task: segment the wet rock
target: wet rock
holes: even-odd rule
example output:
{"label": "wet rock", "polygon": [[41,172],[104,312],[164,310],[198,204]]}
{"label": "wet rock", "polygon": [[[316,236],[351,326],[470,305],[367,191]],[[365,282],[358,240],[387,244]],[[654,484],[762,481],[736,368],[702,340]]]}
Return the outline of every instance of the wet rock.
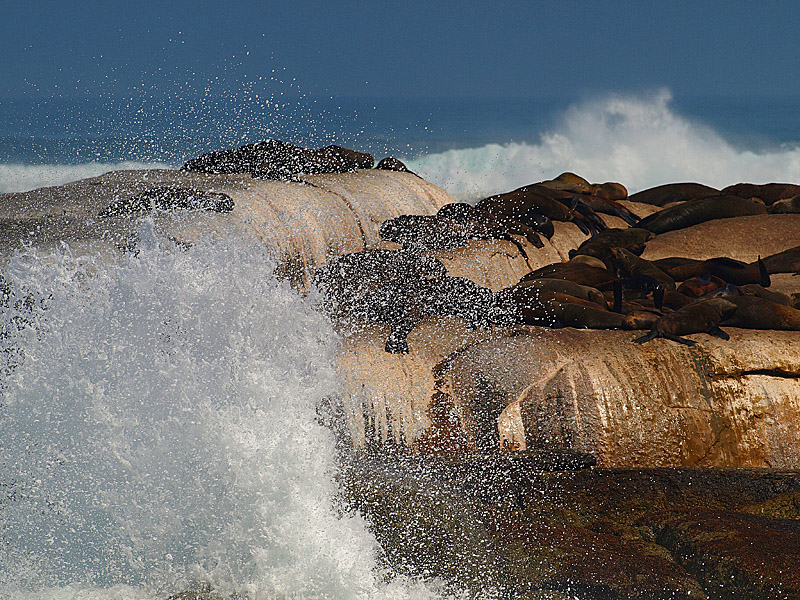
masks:
{"label": "wet rock", "polygon": [[386,157],[379,162],[375,168],[381,170],[386,170],[402,172],[411,172],[403,162],[393,157]]}
{"label": "wet rock", "polygon": [[709,592],[709,598],[759,599],[764,598],[800,598],[800,522],[721,510],[693,509],[648,519],[655,531],[656,542],[670,551],[682,565],[700,581]]}
{"label": "wet rock", "polygon": [[300,147],[290,143],[277,140],[268,140],[231,149],[208,153],[186,162],[180,170],[213,174],[239,174],[248,173],[255,177],[266,179],[291,180],[293,176],[301,174],[338,173],[351,172],[360,168],[371,168],[375,161],[371,155],[336,146],[330,146],[315,150]]}
{"label": "wet rock", "polygon": [[226,194],[222,193],[175,186],[164,186],[147,190],[143,192],[130,197],[115,201],[98,216],[105,217],[123,214],[137,214],[151,210],[204,210],[221,213],[228,213],[234,210],[234,201]]}

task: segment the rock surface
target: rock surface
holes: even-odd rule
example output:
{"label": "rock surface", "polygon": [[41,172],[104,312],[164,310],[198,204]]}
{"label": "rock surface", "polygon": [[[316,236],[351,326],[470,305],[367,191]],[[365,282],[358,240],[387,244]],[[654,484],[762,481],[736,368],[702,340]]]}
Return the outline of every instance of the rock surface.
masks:
{"label": "rock surface", "polygon": [[301,288],[307,287],[310,274],[331,255],[355,252],[378,245],[377,228],[386,218],[406,213],[432,213],[453,200],[446,192],[409,173],[369,170],[352,173],[310,175],[297,182],[257,180],[246,174],[208,174],[168,170],[120,171],[64,185],[22,193],[4,194],[0,203],[0,253],[6,255],[26,240],[45,251],[66,240],[79,253],[101,250],[110,254],[135,244],[137,215],[97,218],[112,204],[155,188],[174,186],[225,194],[234,201],[234,210],[226,215],[196,210],[177,219],[162,211],[153,217],[157,231],[179,243],[192,244],[208,236],[244,235],[255,236],[269,246],[279,262],[279,271]]}

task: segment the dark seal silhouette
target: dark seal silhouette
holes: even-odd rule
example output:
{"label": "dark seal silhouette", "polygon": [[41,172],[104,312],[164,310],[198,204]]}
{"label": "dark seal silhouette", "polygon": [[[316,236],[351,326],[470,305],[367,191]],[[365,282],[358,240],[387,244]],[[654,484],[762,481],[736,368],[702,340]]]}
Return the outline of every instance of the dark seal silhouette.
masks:
{"label": "dark seal silhouette", "polygon": [[226,194],[219,192],[212,192],[182,187],[166,186],[150,189],[131,197],[115,201],[98,216],[105,217],[127,214],[136,214],[152,210],[203,210],[224,213],[228,213],[234,210],[234,201]]}

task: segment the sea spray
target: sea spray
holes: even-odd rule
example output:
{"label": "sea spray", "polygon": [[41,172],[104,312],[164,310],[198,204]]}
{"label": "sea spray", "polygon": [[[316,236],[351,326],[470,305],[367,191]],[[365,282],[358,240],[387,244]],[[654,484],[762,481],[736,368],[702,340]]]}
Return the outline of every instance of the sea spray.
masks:
{"label": "sea spray", "polygon": [[14,257],[5,272],[17,291],[42,297],[45,307],[33,310],[24,326],[14,327],[3,343],[21,348],[24,356],[5,378],[0,419],[3,434],[0,461],[0,598],[154,598],[208,584],[224,595],[237,593],[249,598],[418,598],[432,595],[422,584],[397,580],[387,583],[375,564],[377,545],[361,518],[337,508],[333,433],[317,421],[317,403],[337,392],[338,382],[332,363],[338,340],[326,320],[284,283],[272,278],[273,262],[262,246],[239,240],[200,244],[185,251],[156,238],[151,223],[144,222],[138,252],[124,255],[117,264],[102,265],[89,258],[75,259],[66,251],[42,261],[32,250]]}
{"label": "sea spray", "polygon": [[594,182],[620,181],[632,192],[671,182],[693,181],[721,188],[742,181],[761,183],[772,181],[800,181],[800,147],[796,144],[761,151],[739,148],[709,126],[681,115],[672,105],[671,92],[663,89],[650,94],[638,95],[611,95],[572,105],[565,110],[557,125],[541,133],[537,142],[513,142],[452,150],[418,157],[407,162],[410,169],[460,198],[476,199],[554,177],[565,171],[575,172]]}

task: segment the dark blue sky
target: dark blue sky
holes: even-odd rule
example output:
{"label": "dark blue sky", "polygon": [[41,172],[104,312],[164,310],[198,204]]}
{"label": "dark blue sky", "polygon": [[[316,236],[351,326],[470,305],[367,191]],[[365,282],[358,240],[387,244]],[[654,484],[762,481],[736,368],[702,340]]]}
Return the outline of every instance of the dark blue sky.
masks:
{"label": "dark blue sky", "polygon": [[567,2],[374,2],[206,2],[6,2],[0,27],[0,97],[173,95],[196,93],[224,94],[251,86],[257,92],[347,97],[577,97],[607,91],[638,91],[666,85],[678,96],[800,96],[800,2]]}

